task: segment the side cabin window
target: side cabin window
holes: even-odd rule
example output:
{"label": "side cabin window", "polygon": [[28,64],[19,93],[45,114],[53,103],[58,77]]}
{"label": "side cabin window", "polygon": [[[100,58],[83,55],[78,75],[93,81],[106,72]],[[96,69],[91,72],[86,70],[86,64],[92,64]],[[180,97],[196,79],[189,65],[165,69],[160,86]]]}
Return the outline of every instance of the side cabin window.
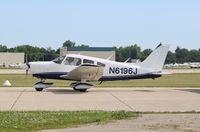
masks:
{"label": "side cabin window", "polygon": [[97,62],[97,65],[103,67],[105,67],[105,64],[100,62]]}
{"label": "side cabin window", "polygon": [[64,65],[70,65],[77,66],[81,64],[81,59],[79,58],[71,57],[67,57],[65,61],[64,60]]}
{"label": "side cabin window", "polygon": [[94,61],[92,60],[84,59],[83,61],[84,65],[85,63],[88,64],[94,64]]}
{"label": "side cabin window", "polygon": [[59,57],[53,60],[54,63],[61,64],[65,57],[66,56],[62,56],[60,57]]}

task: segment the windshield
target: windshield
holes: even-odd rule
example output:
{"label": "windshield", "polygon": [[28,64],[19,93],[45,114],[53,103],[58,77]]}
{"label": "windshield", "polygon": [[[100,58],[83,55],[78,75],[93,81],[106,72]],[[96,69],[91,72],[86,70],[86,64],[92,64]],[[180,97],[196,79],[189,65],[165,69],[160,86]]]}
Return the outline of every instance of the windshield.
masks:
{"label": "windshield", "polygon": [[53,62],[58,63],[56,64],[61,64],[65,57],[66,56],[62,56],[60,57],[59,57],[53,60]]}

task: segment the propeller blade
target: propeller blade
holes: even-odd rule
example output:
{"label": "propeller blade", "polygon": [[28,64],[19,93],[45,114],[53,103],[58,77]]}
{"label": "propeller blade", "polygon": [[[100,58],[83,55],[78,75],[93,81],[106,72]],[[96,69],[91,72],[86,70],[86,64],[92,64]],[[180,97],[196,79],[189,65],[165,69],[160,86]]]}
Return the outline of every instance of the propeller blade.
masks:
{"label": "propeller blade", "polygon": [[26,75],[28,75],[28,68],[26,71]]}
{"label": "propeller blade", "polygon": [[26,63],[27,68],[26,71],[26,75],[28,75],[28,72],[30,68],[30,64],[28,63]]}
{"label": "propeller blade", "polygon": [[28,75],[28,71],[30,68],[30,66],[28,60],[28,55],[26,55],[26,61],[25,59],[26,63],[26,67],[27,65],[26,72],[26,77]]}

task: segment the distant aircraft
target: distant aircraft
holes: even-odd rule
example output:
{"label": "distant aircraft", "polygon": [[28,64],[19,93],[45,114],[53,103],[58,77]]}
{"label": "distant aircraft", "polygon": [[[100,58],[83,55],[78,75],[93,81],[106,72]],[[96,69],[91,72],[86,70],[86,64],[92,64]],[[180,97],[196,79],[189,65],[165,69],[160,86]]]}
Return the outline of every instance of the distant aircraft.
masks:
{"label": "distant aircraft", "polygon": [[100,81],[101,84],[103,81],[126,80],[134,79],[157,78],[162,75],[162,68],[164,64],[169,48],[169,46],[165,46],[161,44],[142,62],[138,63],[117,62],[106,59],[102,59],[98,58],[75,54],[68,54],[55,59],[53,61],[43,62],[30,62],[26,64],[22,64],[20,67],[23,69],[29,70],[33,77],[41,78],[41,81],[36,83],[33,87],[38,91],[42,91],[45,87],[46,88],[50,87],[53,83],[45,83],[45,79],[71,80],[76,81],[70,85],[75,91],[85,92],[86,91],[93,86],[90,82],[93,81]]}
{"label": "distant aircraft", "polygon": [[198,63],[191,63],[190,66],[190,68],[200,68],[200,64]]}

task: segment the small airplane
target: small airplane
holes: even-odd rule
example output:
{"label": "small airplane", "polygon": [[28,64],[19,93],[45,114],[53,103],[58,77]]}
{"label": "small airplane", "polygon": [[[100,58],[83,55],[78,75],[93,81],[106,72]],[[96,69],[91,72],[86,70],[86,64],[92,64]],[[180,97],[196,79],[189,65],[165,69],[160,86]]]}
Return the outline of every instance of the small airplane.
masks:
{"label": "small airplane", "polygon": [[46,88],[50,87],[54,83],[45,83],[45,79],[51,79],[68,80],[77,81],[69,85],[76,91],[85,92],[94,85],[89,82],[94,81],[100,81],[100,85],[104,81],[124,80],[139,79],[151,78],[153,79],[162,76],[162,69],[170,46],[165,46],[161,44],[142,62],[138,63],[117,62],[106,59],[103,59],[76,54],[67,54],[63,56],[57,58],[51,61],[41,62],[30,62],[19,66],[23,69],[29,70],[33,77],[41,78],[41,81],[36,83],[33,87],[38,91],[41,91]]}
{"label": "small airplane", "polygon": [[189,64],[190,68],[200,68],[200,64],[198,63],[193,63]]}

